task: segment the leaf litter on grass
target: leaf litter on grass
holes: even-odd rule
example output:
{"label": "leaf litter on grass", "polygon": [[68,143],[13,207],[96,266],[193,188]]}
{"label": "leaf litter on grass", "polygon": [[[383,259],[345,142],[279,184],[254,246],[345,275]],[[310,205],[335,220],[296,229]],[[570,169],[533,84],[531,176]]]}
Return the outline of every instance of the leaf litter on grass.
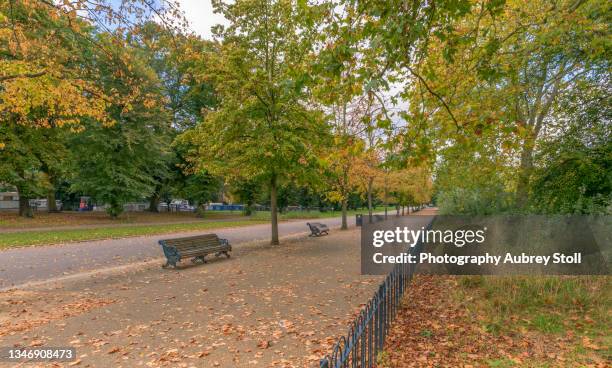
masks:
{"label": "leaf litter on grass", "polygon": [[520,321],[526,317],[518,310],[505,321],[503,328],[491,328],[489,318],[474,298],[461,300],[457,299],[455,291],[459,286],[458,277],[446,276],[428,276],[420,275],[413,280],[396,319],[391,328],[377,368],[438,367],[579,367],[605,368],[610,366],[610,360],[597,352],[603,348],[587,336],[580,336],[571,330],[561,334],[548,333],[533,329],[526,329]]}

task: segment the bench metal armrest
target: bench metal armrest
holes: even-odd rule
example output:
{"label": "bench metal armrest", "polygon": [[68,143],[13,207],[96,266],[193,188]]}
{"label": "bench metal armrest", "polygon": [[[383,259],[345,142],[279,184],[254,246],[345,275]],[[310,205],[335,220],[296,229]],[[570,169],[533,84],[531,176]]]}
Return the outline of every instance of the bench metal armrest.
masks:
{"label": "bench metal armrest", "polygon": [[158,243],[161,245],[165,256],[168,258],[178,258],[179,256],[179,254],[176,248],[175,247],[166,245],[164,241],[159,241]]}
{"label": "bench metal armrest", "polygon": [[167,266],[172,265],[176,267],[176,263],[180,261],[181,257],[179,253],[175,247],[166,245],[164,241],[160,240],[158,243],[162,246],[163,252],[167,259],[166,267]]}
{"label": "bench metal armrest", "polygon": [[228,239],[220,238],[219,239],[219,243],[220,241],[221,245],[230,247],[231,250],[231,246]]}

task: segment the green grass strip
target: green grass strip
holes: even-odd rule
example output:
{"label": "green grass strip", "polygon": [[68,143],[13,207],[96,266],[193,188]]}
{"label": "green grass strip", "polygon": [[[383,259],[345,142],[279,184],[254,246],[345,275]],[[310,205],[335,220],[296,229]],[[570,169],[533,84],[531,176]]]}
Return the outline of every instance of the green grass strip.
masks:
{"label": "green grass strip", "polygon": [[43,245],[83,241],[94,240],[112,239],[139,236],[154,235],[190,231],[213,229],[228,227],[238,227],[265,223],[265,221],[249,220],[236,220],[232,221],[222,221],[195,223],[187,223],[156,225],[124,226],[120,227],[107,227],[79,229],[23,232],[0,234],[0,249],[12,247]]}

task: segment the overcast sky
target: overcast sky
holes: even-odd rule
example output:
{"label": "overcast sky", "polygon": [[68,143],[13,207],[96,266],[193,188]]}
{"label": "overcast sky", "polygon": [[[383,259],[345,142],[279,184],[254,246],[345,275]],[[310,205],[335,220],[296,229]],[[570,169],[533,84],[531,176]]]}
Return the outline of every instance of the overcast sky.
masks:
{"label": "overcast sky", "polygon": [[215,25],[220,23],[223,24],[225,20],[223,16],[213,13],[211,2],[210,0],[178,0],[187,18],[191,24],[191,28],[199,35],[210,40],[212,36],[210,28]]}

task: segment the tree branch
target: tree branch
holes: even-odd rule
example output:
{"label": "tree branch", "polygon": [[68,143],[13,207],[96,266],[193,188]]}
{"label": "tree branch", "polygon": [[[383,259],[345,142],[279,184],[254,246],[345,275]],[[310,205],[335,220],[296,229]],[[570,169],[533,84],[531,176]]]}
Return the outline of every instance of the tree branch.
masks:
{"label": "tree branch", "polygon": [[429,85],[426,82],[424,78],[414,71],[411,67],[407,66],[408,71],[416,77],[417,77],[425,87],[429,93],[439,100],[439,101],[443,106],[453,121],[456,126],[456,127],[460,131],[461,127],[455,117],[447,103],[444,100],[441,96],[431,89]]}
{"label": "tree branch", "polygon": [[4,76],[0,76],[0,82],[2,82],[13,79],[22,78],[36,78],[42,76],[47,73],[45,72],[47,71],[41,71],[43,72],[33,73],[29,73],[10,75]]}

